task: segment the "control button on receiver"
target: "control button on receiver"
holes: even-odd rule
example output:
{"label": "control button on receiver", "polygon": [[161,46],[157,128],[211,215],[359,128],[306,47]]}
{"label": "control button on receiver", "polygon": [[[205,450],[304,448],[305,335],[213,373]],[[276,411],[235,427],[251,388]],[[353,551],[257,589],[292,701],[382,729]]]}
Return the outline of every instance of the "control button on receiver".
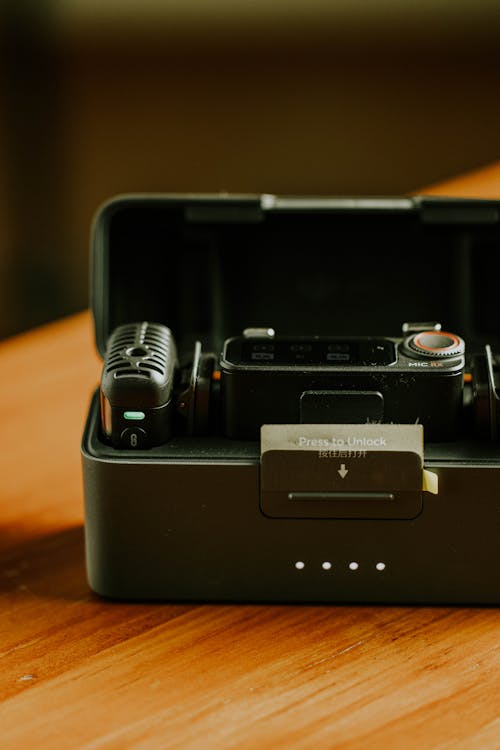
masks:
{"label": "control button on receiver", "polygon": [[465,346],[463,340],[458,336],[452,333],[433,330],[420,332],[411,337],[407,342],[407,347],[412,351],[427,357],[438,358],[447,358],[460,356],[464,354]]}
{"label": "control button on receiver", "polygon": [[143,447],[146,441],[147,434],[145,430],[138,428],[134,427],[123,430],[120,436],[120,441],[124,447],[131,448],[139,448]]}

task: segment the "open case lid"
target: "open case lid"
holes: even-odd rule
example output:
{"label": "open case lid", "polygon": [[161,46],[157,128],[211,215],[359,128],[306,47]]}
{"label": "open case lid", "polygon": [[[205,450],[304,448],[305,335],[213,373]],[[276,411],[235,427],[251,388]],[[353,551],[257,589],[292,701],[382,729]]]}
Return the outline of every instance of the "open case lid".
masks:
{"label": "open case lid", "polygon": [[224,339],[250,326],[272,326],[279,334],[306,335],[398,335],[403,321],[436,320],[464,337],[470,349],[499,342],[500,334],[500,201],[433,198],[282,198],[273,196],[138,195],[120,197],[104,205],[93,225],[91,291],[97,349],[103,356],[108,337],[117,325],[144,319],[169,325],[179,345],[188,347],[199,337],[206,350],[219,350]]}

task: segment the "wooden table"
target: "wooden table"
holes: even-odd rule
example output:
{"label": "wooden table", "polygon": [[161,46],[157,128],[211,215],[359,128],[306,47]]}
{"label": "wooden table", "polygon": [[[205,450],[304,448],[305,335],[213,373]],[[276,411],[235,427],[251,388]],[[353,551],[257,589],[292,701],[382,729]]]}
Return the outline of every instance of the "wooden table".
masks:
{"label": "wooden table", "polygon": [[[100,366],[93,349],[90,317],[86,312],[8,341],[0,347],[2,380],[0,413],[2,418],[0,567],[0,747],[5,750],[27,747],[64,749],[140,748],[412,748],[500,748],[500,610],[492,608],[317,606],[248,606],[109,603],[89,592],[84,573],[82,487],[78,447],[90,393],[98,381]],[[500,198],[500,164],[427,191]]]}

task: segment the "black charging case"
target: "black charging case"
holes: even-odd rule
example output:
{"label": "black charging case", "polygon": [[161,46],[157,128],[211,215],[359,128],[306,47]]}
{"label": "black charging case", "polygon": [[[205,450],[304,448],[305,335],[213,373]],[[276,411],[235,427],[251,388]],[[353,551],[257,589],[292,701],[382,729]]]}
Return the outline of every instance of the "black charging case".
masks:
{"label": "black charging case", "polygon": [[[399,452],[379,456],[376,491],[391,496],[396,474],[413,494],[411,510],[402,515],[388,503],[381,514],[369,502],[343,511],[340,504],[320,504],[322,511],[287,512],[286,499],[300,486],[301,493],[317,490],[318,478],[313,458],[285,442],[299,428],[291,426],[281,445],[279,429],[269,433],[280,450],[273,452],[258,441],[231,440],[214,434],[203,437],[174,436],[163,446],[135,451],[114,448],[101,437],[98,392],[94,393],[82,442],[87,570],[91,589],[106,597],[155,600],[434,603],[500,603],[500,442],[476,435],[472,420],[448,443],[423,443],[423,468],[417,458],[398,470]],[[187,351],[199,339],[205,351],[221,352],[224,340],[250,326],[271,326],[282,335],[399,336],[403,321],[438,321],[465,339],[468,355],[500,344],[500,202],[433,198],[283,198],[272,196],[159,196],[122,196],[103,206],[94,223],[92,238],[92,304],[97,349],[104,356],[109,335],[120,324],[146,320],[163,323],[172,330],[179,350]],[[323,456],[325,486],[346,470],[356,477],[356,456],[333,451]],[[284,492],[284,509],[269,513],[266,492]],[[421,468],[428,478],[420,483]]]}

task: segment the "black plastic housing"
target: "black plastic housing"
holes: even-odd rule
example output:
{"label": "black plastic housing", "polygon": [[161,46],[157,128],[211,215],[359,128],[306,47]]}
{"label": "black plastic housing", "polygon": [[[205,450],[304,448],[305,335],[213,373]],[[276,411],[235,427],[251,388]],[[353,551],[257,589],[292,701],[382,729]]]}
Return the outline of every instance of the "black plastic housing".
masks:
{"label": "black plastic housing", "polygon": [[[383,406],[373,421],[408,424],[419,423],[424,426],[427,441],[454,440],[459,434],[463,408],[463,377],[465,360],[463,356],[437,361],[426,359],[417,354],[409,355],[402,339],[382,339],[359,338],[354,339],[336,339],[335,348],[352,349],[361,348],[369,350],[373,342],[389,351],[384,364],[324,362],[320,365],[296,363],[292,366],[268,361],[243,361],[233,355],[249,341],[226,340],[220,362],[221,378],[221,412],[224,434],[230,438],[258,440],[262,424],[298,423],[305,421],[301,414],[304,393],[315,392],[317,402],[323,398],[327,407],[329,392],[365,393],[368,397],[376,393],[381,395]],[[322,339],[305,339],[313,347],[322,343]],[[325,407],[325,418],[320,421],[327,421],[328,408]],[[286,340],[276,339],[276,347]],[[348,410],[344,421],[350,421]],[[321,348],[328,348],[326,341]]]}
{"label": "black plastic housing", "polygon": [[[469,354],[480,352],[485,343],[499,347],[500,313],[496,294],[500,272],[499,202],[415,198],[352,199],[192,196],[123,197],[105,206],[96,219],[93,232],[92,300],[98,349],[103,355],[109,335],[120,324],[152,319],[170,327],[181,352],[191,351],[194,340],[201,340],[205,351],[221,351],[223,340],[250,326],[272,326],[286,336],[397,336],[404,320],[438,320],[465,340]],[[439,494],[421,490],[420,512],[412,518],[269,518],[261,504],[261,458],[259,441],[232,439],[213,434],[203,437],[172,436],[164,445],[133,451],[113,447],[100,438],[98,392],[92,400],[82,445],[84,483],[87,569],[91,588],[106,597],[136,599],[226,601],[500,603],[500,445],[495,441],[477,438],[466,421],[456,439],[438,443],[425,441],[425,467],[438,476]]]}
{"label": "black plastic housing", "polygon": [[109,340],[101,380],[101,421],[102,433],[115,447],[134,448],[141,446],[148,447],[165,443],[171,433],[173,402],[174,375],[177,364],[176,346],[171,331],[161,324],[143,321],[119,326],[114,330]]}

